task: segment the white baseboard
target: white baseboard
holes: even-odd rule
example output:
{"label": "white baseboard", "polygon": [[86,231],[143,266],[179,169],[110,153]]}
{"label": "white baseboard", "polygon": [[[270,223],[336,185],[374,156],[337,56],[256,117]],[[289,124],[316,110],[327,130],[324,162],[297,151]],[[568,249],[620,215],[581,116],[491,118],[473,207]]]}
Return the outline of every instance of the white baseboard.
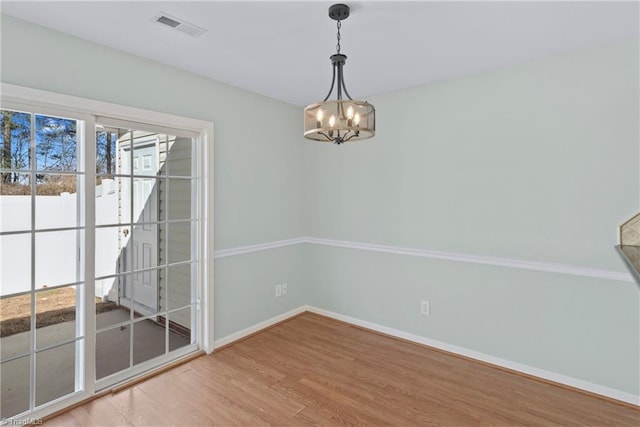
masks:
{"label": "white baseboard", "polygon": [[214,340],[214,353],[216,348],[226,345],[239,340],[247,336],[260,331],[280,322],[288,319],[306,311],[307,311],[307,306],[301,306],[292,310],[256,324],[235,333],[229,335],[220,339]]}
{"label": "white baseboard", "polygon": [[388,335],[417,343],[463,356],[501,367],[520,372],[574,388],[579,389],[634,405],[640,406],[640,396],[585,381],[553,372],[529,366],[461,347],[438,341],[355,318],[311,306],[305,306],[306,311],[318,314],[358,326]]}
{"label": "white baseboard", "polygon": [[307,305],[303,305],[287,312],[251,326],[235,333],[214,341],[214,349],[232,343],[306,311],[338,320],[381,333],[431,347],[487,363],[493,365],[533,376],[577,389],[600,395],[634,405],[640,406],[640,396],[585,381],[553,372],[533,367],[497,357],[454,345],[420,336],[330,311]]}

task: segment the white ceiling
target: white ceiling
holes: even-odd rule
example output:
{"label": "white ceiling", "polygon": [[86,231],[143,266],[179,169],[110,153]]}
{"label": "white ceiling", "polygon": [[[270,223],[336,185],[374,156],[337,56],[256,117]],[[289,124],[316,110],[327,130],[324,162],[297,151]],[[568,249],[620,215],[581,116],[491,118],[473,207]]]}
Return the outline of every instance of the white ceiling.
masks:
{"label": "white ceiling", "polygon": [[[329,56],[335,52],[336,23],[328,18],[327,11],[332,2],[180,2],[154,1],[130,2],[20,2],[2,0],[2,13],[221,81],[297,105],[303,105],[323,99],[329,87],[331,74]],[[367,2],[346,2],[352,7],[351,15],[342,25],[342,52],[349,57],[345,69],[345,79],[350,95],[358,98],[484,71],[578,49],[638,37],[638,2]],[[153,18],[160,10],[209,30],[202,37],[194,38],[153,22]]]}

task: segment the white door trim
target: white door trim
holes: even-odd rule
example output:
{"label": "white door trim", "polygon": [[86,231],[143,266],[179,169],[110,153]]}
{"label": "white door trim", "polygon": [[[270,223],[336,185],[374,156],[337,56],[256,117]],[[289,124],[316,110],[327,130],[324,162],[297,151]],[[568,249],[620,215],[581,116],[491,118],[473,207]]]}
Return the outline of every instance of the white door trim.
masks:
{"label": "white door trim", "polygon": [[[73,96],[0,82],[0,102],[4,105],[24,105],[32,110],[64,117],[68,116],[85,121],[84,135],[86,141],[92,141],[95,136],[95,118],[99,116],[122,120],[144,123],[155,126],[175,128],[190,134],[197,134],[198,159],[197,192],[199,197],[198,216],[198,256],[197,263],[200,274],[200,280],[198,292],[198,310],[200,314],[197,330],[198,347],[210,353],[213,349],[214,336],[213,319],[214,249],[213,230],[213,146],[214,130],[212,122]],[[23,414],[16,417],[45,416],[93,395],[96,389],[95,374],[95,350],[93,333],[85,333],[85,360],[83,372],[86,380],[84,390],[46,404],[30,414]],[[86,292],[84,296],[86,310],[95,313],[95,287],[94,272],[87,269],[85,273]],[[95,239],[90,231],[95,227],[88,222],[95,220],[95,210],[92,203],[87,203],[85,228],[87,237],[85,242],[87,253],[95,253]],[[94,186],[87,186],[85,196],[96,195]],[[95,171],[85,171],[85,180],[95,179]],[[93,330],[94,321],[87,321],[86,331]]]}

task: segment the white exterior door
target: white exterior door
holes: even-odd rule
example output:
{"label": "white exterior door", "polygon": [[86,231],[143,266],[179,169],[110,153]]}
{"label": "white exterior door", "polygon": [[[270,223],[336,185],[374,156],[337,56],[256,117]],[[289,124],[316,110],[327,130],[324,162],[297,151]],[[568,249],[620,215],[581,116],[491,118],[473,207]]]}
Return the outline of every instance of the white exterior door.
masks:
{"label": "white exterior door", "polygon": [[[131,157],[131,145],[123,146],[123,158],[133,162],[133,175],[148,175],[149,177],[134,177],[131,188],[128,184],[122,186],[121,210],[132,213],[133,230],[121,238],[122,245],[123,263],[132,262],[132,270],[141,270],[153,268],[158,265],[158,185],[155,176],[158,170],[158,147],[157,140],[138,142],[134,139],[133,157]],[[158,275],[157,270],[151,269],[128,276],[123,282],[121,303],[128,305],[133,302],[133,308],[140,312],[155,313],[158,307]],[[130,174],[130,161],[123,161],[123,174]]]}

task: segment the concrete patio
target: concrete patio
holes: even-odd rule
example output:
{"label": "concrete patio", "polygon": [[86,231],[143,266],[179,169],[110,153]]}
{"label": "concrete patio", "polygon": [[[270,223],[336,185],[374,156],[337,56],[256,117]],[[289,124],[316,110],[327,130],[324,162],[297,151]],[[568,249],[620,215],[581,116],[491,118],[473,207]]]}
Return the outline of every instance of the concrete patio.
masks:
{"label": "concrete patio", "polygon": [[[36,405],[40,405],[66,395],[75,391],[75,342],[36,354]],[[0,393],[0,418],[7,418],[25,411],[29,409],[29,356],[2,363],[0,370],[2,381],[2,389]],[[96,378],[100,379],[129,367],[131,324],[99,333],[96,339]],[[165,348],[165,327],[150,320],[144,320],[133,323],[134,335],[133,364],[138,364],[164,354]],[[39,348],[44,348],[69,339],[74,335],[75,322],[65,322],[37,329],[36,334]],[[3,359],[25,352],[29,347],[29,333],[25,332],[2,338],[0,352]],[[127,310],[116,309],[108,312],[98,314],[96,318],[98,328],[123,322],[130,318]],[[189,339],[175,332],[169,330],[169,351],[189,345]]]}

